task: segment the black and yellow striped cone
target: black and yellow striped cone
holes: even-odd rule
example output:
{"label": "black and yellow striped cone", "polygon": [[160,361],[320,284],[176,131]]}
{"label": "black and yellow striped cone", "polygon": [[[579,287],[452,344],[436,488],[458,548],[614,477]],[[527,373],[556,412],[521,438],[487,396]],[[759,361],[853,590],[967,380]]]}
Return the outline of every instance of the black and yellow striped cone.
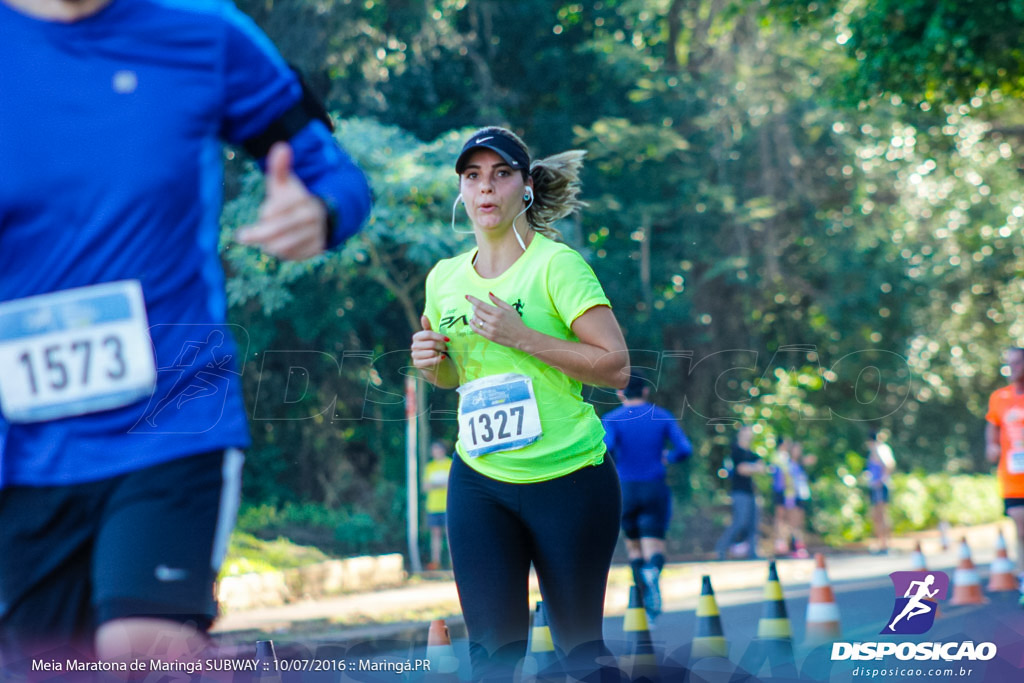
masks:
{"label": "black and yellow striped cone", "polygon": [[764,602],[762,616],[758,624],[757,636],[751,642],[740,663],[740,669],[750,673],[756,677],[766,662],[770,665],[771,675],[777,677],[795,677],[796,675],[791,629],[775,562],[769,564],[768,582],[764,592]]}
{"label": "black and yellow striped cone", "polygon": [[758,624],[757,638],[780,639],[792,639],[792,632],[775,563],[773,560],[769,566],[769,574],[764,593],[764,600],[762,616]]}
{"label": "black and yellow striped cone", "polygon": [[553,642],[544,606],[542,601],[537,601],[528,643],[528,655],[522,670],[522,680],[539,683],[564,680]]}
{"label": "black and yellow striped cone", "polygon": [[702,580],[702,587],[696,611],[697,623],[692,644],[691,660],[706,657],[728,657],[728,645],[725,639],[718,606],[714,594],[709,575],[703,575]]}
{"label": "black and yellow striped cone", "polygon": [[659,680],[656,655],[640,588],[635,585],[630,588],[629,602],[624,619],[623,629],[628,645],[628,654],[619,658],[619,667],[632,683],[655,683]]}

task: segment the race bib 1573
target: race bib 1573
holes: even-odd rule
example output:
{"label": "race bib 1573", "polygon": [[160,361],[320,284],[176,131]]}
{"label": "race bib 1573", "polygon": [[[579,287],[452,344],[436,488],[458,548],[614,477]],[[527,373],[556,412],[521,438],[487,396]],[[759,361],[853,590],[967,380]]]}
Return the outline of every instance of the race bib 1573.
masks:
{"label": "race bib 1573", "polygon": [[6,419],[13,423],[35,422],[85,414],[127,405],[152,394],[155,387],[156,371],[141,286],[137,281],[123,281],[67,290],[0,303],[0,380],[0,406]]}

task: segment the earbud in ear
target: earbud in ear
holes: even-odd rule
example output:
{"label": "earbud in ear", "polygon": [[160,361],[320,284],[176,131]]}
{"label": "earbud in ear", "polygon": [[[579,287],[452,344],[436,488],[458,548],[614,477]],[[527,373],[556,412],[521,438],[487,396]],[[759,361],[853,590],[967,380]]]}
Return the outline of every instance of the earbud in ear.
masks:
{"label": "earbud in ear", "polygon": [[524,193],[523,200],[524,202],[528,202],[532,201],[533,197],[532,193],[529,189]]}

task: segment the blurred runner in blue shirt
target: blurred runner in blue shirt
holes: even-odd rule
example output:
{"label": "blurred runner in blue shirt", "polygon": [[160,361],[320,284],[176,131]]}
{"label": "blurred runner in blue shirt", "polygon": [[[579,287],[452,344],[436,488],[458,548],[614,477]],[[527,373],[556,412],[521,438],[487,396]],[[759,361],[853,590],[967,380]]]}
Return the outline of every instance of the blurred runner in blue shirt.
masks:
{"label": "blurred runner in blue shirt", "polygon": [[212,589],[232,527],[240,490],[241,450],[250,443],[239,378],[245,352],[226,323],[227,305],[219,253],[223,142],[241,145],[266,169],[266,192],[256,223],[236,233],[235,240],[282,259],[301,260],[338,246],[364,223],[371,202],[365,177],[331,138],[328,117],[264,35],[230,3],[219,0],[0,0],[0,347],[0,626],[1,678],[13,677],[34,653],[70,646],[69,658],[127,662],[195,654],[216,613]]}
{"label": "blurred runner in blue shirt", "polygon": [[626,388],[617,392],[623,405],[607,413],[602,419],[606,431],[605,442],[615,461],[622,488],[622,527],[636,585],[643,588],[645,607],[653,619],[661,612],[659,577],[665,562],[665,538],[671,515],[671,492],[665,480],[666,464],[679,462],[692,454],[692,446],[673,415],[666,410],[648,402],[649,390],[646,379],[634,370]]}

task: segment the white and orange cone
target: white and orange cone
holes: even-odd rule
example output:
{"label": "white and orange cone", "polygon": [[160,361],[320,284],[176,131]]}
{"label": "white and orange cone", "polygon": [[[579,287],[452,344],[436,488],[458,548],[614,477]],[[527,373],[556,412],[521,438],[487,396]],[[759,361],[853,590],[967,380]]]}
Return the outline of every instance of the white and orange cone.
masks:
{"label": "white and orange cone", "polygon": [[922,549],[921,542],[916,542],[915,549],[911,559],[911,571],[927,571],[926,562]]}
{"label": "white and orange cone", "polygon": [[[915,546],[915,550],[911,559],[911,571],[927,572],[928,571],[924,554],[923,553],[921,543],[918,541]],[[937,602],[935,605],[935,618],[939,618],[940,614],[940,607]]]}
{"label": "white and orange cone", "polygon": [[981,604],[988,603],[987,599],[983,596],[978,574],[971,559],[970,550],[965,537],[961,539],[960,552],[960,562],[954,573],[953,582],[953,595],[950,605]]}
{"label": "white and orange cone", "polygon": [[447,625],[443,619],[436,619],[430,623],[426,653],[426,658],[430,664],[429,673],[427,680],[438,682],[445,681],[456,681],[459,662],[455,654]]}
{"label": "white and orange cone", "polygon": [[1002,591],[1018,591],[1019,583],[1014,573],[1014,565],[1008,557],[1006,542],[1001,529],[998,535],[996,546],[996,557],[990,566],[990,576],[987,590],[991,592]]}
{"label": "white and orange cone", "polygon": [[807,606],[806,629],[806,644],[817,645],[838,639],[841,634],[839,611],[827,574],[824,555],[818,552],[815,556],[816,567],[812,575],[809,601]]}

